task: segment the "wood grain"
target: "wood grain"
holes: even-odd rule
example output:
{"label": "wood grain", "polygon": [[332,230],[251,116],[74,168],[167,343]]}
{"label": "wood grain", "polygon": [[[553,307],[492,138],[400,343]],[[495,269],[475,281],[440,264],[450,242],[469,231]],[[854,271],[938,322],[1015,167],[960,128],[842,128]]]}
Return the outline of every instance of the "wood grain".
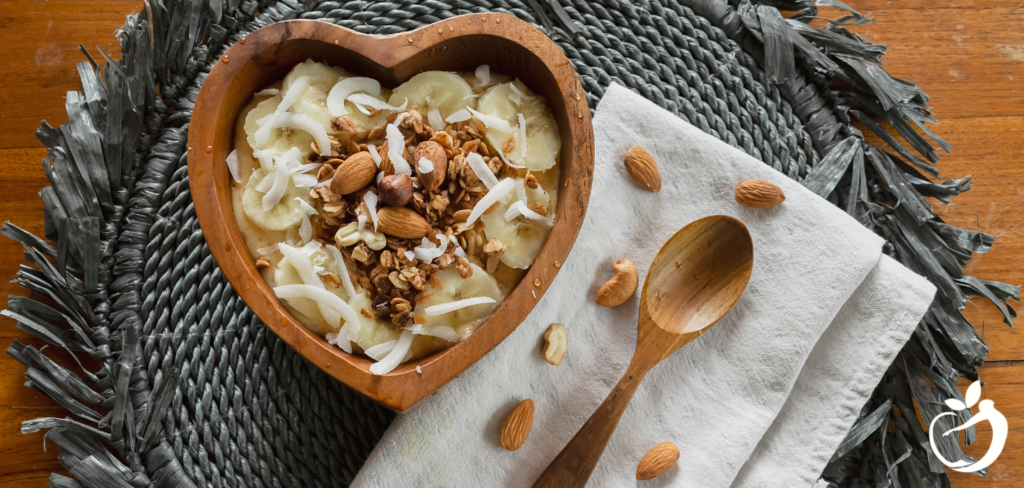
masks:
{"label": "wood grain", "polygon": [[[1024,184],[1024,85],[1024,61],[1018,54],[1024,47],[1024,5],[1018,0],[848,0],[849,5],[878,19],[875,23],[850,29],[889,47],[886,70],[899,77],[915,79],[928,94],[942,124],[933,129],[953,145],[953,152],[938,164],[945,178],[974,175],[972,190],[954,199],[953,205],[936,204],[936,211],[952,224],[980,229],[998,237],[993,252],[977,257],[967,270],[980,278],[1005,280],[1017,284],[1024,283],[1024,226],[1020,214]],[[33,232],[42,233],[42,205],[35,193],[47,183],[38,161],[46,154],[32,134],[43,118],[55,125],[65,122],[64,93],[81,88],[74,64],[83,59],[75,46],[80,43],[91,48],[98,43],[114,57],[119,57],[114,31],[123,25],[125,16],[142,8],[140,0],[0,0],[0,38],[5,42],[0,57],[5,68],[0,75],[0,220],[9,220]],[[983,333],[992,350],[980,376],[989,384],[982,390],[1008,418],[1011,431],[1006,449],[986,478],[954,473],[954,488],[1008,488],[1018,486],[1024,478],[1024,361],[1024,336],[1002,324],[995,308],[980,301],[969,304],[965,314]],[[42,395],[22,385],[25,373],[12,358],[0,354],[0,456],[0,487],[43,487],[49,472],[59,469],[56,446],[49,442],[49,453],[42,452],[42,434],[20,435],[21,421],[41,416],[62,415],[62,410]],[[0,241],[0,307],[6,307],[7,295],[24,295],[22,288],[8,283],[21,263],[21,247],[6,238]],[[5,347],[14,338],[42,346],[7,319],[0,317],[0,346]],[[978,455],[987,447],[986,429],[980,428],[979,442],[965,450]],[[824,15],[835,16],[835,10],[822,9]]]}

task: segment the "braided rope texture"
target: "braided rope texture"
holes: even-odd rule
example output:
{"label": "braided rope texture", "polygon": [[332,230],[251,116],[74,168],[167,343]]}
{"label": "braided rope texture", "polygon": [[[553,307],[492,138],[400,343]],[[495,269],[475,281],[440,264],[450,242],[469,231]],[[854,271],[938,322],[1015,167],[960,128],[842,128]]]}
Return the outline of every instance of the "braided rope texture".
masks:
{"label": "braided rope texture", "polygon": [[[234,31],[216,33],[224,43],[200,45],[179,72],[162,85],[162,99],[174,101],[174,107],[159,107],[165,117],[158,139],[145,157],[145,167],[128,205],[135,224],[121,233],[120,246],[133,244],[145,248],[135,265],[141,267],[142,286],[138,296],[142,369],[149,384],[158,386],[171,371],[181,371],[164,422],[165,439],[144,456],[147,474],[156,486],[263,487],[310,487],[347,486],[394,416],[313,367],[266,329],[232,289],[212,257],[202,235],[191,200],[184,154],[188,117],[209,66],[206,49],[220,50],[262,25],[289,18],[319,19],[371,34],[401,33],[458,14],[503,11],[538,25],[531,6],[517,0],[392,1],[375,3],[326,1],[312,6],[290,0],[260,7],[252,2],[243,3],[236,14],[225,12],[227,26],[235,14]],[[560,44],[581,77],[592,109],[612,81],[624,84],[696,126],[797,179],[820,159],[813,142],[790,106],[751,58],[720,30],[688,8],[671,1],[651,1],[642,7],[607,0],[562,2],[569,16],[582,30],[575,34],[550,25],[546,31]],[[148,395],[133,403],[144,409]]]}

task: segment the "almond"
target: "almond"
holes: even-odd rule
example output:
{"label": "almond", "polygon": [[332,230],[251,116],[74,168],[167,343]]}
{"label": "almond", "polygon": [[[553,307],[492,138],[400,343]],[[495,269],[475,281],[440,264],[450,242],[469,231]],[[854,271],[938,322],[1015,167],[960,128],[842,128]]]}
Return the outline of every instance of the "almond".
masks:
{"label": "almond", "polygon": [[779,187],[766,181],[757,179],[747,179],[740,182],[735,188],[735,198],[738,203],[745,206],[755,208],[768,208],[781,204],[785,199],[785,195]]}
{"label": "almond", "polygon": [[378,223],[378,231],[396,237],[404,239],[419,239],[426,236],[431,231],[431,227],[424,217],[423,217],[411,209],[404,207],[384,207],[377,211]]}
{"label": "almond", "polygon": [[500,442],[503,448],[510,451],[514,451],[521,447],[529,434],[532,427],[534,412],[534,404],[532,399],[526,399],[519,403],[507,418],[502,428],[500,436]]}
{"label": "almond", "polygon": [[[419,143],[416,149],[413,156],[412,164],[418,176],[419,183],[427,190],[433,191],[437,189],[444,181],[447,171],[447,156],[444,149],[439,143],[430,140]],[[419,161],[422,157],[431,162],[432,170],[428,172],[421,172]]]}
{"label": "almond", "polygon": [[636,480],[648,480],[654,478],[663,474],[676,464],[680,454],[676,445],[671,442],[667,441],[656,445],[647,452],[640,461],[637,467],[636,476]]}
{"label": "almond", "polygon": [[353,193],[365,187],[372,181],[376,174],[377,170],[377,166],[369,153],[364,151],[351,155],[340,164],[332,177],[330,187],[332,192],[336,194],[345,195]]}
{"label": "almond", "polygon": [[634,146],[627,151],[624,161],[625,167],[632,180],[641,188],[648,191],[656,192],[660,191],[661,185],[661,177],[657,164],[652,156],[647,150],[640,146]]}

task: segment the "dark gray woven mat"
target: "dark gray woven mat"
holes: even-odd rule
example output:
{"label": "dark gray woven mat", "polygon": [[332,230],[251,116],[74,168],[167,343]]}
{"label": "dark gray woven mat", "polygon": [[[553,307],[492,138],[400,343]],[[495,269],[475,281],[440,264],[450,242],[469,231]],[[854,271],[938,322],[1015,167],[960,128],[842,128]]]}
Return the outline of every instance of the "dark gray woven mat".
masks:
{"label": "dark gray woven mat", "polygon": [[[184,153],[190,110],[210,64],[229,45],[262,25],[289,18],[319,19],[376,35],[403,31],[463,13],[505,11],[540,26],[559,43],[580,75],[592,108],[612,81],[633,89],[692,124],[797,179],[889,237],[888,253],[913,248],[914,232],[890,232],[881,203],[925,195],[947,197],[967,188],[964,182],[926,185],[913,180],[917,174],[908,164],[871,153],[849,121],[850,102],[828,89],[824,72],[810,68],[821,59],[808,61],[804,71],[781,72],[761,44],[779,21],[769,15],[759,25],[757,8],[746,2],[722,2],[493,0],[349,2],[307,0],[193,2],[170,0],[151,4],[142,16],[130,17],[122,37],[123,61],[81,65],[83,96],[69,98],[70,129],[41,128],[40,139],[51,149],[49,173],[54,186],[41,194],[47,204],[47,237],[59,238],[57,248],[8,226],[4,233],[26,244],[42,270],[22,269],[21,283],[59,302],[54,309],[12,298],[11,309],[20,326],[57,344],[101,359],[103,370],[85,374],[86,382],[68,376],[33,348],[16,343],[7,351],[27,366],[31,384],[75,412],[75,420],[43,419],[26,423],[26,431],[51,428],[49,437],[65,448],[60,457],[77,481],[54,474],[52,486],[346,487],[394,416],[313,367],[266,329],[234,292],[210,255],[197,221],[189,191]],[[856,465],[930,467],[927,450],[912,428],[906,434],[918,443],[903,460],[871,446],[879,415],[889,415],[893,399],[908,404],[898,387],[875,395],[829,476],[832,481],[882,478],[859,475]],[[975,361],[969,357],[956,366],[895,365],[888,382],[918,367],[937,386],[916,388],[913,394],[928,398],[955,393],[955,374],[969,374]],[[987,250],[991,237],[931,224],[957,245],[956,258]],[[936,338],[960,337],[965,331],[932,331],[946,326],[938,319],[918,332],[924,357],[935,357]],[[1015,294],[1013,287],[975,280],[969,284],[994,295],[997,303]],[[886,187],[865,182],[885,169],[900,172]],[[896,106],[901,110],[915,109],[916,91]],[[940,479],[943,475],[923,473],[917,480]],[[958,458],[956,442],[942,448]],[[57,267],[46,266],[44,255],[56,259]],[[808,9],[798,0],[792,10]]]}

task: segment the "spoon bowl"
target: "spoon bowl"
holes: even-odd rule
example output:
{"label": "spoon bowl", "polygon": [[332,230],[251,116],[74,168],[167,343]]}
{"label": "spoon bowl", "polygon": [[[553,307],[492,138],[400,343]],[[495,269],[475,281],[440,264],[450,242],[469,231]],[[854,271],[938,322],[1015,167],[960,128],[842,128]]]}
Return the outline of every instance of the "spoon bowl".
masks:
{"label": "spoon bowl", "polygon": [[677,334],[699,331],[713,325],[731,309],[744,290],[752,269],[753,248],[747,228],[739,220],[726,216],[717,215],[696,220],[674,234],[660,250],[649,269],[641,297],[641,307],[646,308],[651,320],[664,331]]}
{"label": "spoon bowl", "polygon": [[715,215],[696,220],[675,233],[659,251],[650,268],[641,294],[636,352],[623,376],[604,401],[535,482],[533,487],[558,488],[584,487],[628,404],[643,378],[652,367],[712,327],[732,309],[748,283],[753,267],[753,245],[748,231],[742,222],[729,216]]}

